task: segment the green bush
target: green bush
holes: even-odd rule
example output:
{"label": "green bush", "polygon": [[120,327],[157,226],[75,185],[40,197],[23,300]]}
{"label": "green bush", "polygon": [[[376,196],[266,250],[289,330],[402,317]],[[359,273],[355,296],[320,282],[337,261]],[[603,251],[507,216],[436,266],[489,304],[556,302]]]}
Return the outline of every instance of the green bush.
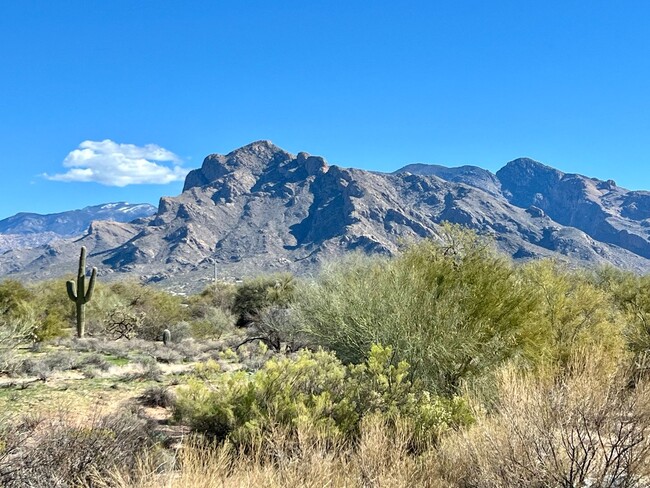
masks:
{"label": "green bush", "polygon": [[609,267],[598,270],[593,277],[594,283],[605,292],[623,315],[626,326],[625,333],[628,347],[640,362],[646,363],[650,354],[650,275],[639,276],[632,273]]}
{"label": "green bush", "polygon": [[281,427],[295,433],[303,429],[317,430],[324,437],[334,439],[352,439],[357,435],[361,419],[370,414],[380,414],[389,421],[410,422],[414,433],[414,447],[435,442],[441,431],[471,422],[472,418],[464,401],[457,397],[449,399],[433,395],[409,380],[409,365],[404,362],[392,364],[393,352],[391,348],[374,345],[368,355],[368,361],[360,365],[344,366],[333,353],[302,351],[292,358],[284,357],[269,360],[260,370],[251,375],[241,371],[229,372],[213,376],[207,382],[203,374],[192,379],[186,387],[180,390],[175,407],[175,419],[188,422],[195,430],[223,439],[227,438],[239,445],[246,446],[263,440],[274,428]]}
{"label": "green bush", "polygon": [[138,324],[137,337],[148,340],[157,340],[160,336],[162,330],[166,328],[170,329],[173,336],[177,325],[187,319],[187,310],[182,305],[181,297],[173,295],[162,290],[132,282],[121,282],[111,285],[111,290],[119,299],[121,306],[138,315],[141,319]]}
{"label": "green bush", "polygon": [[246,342],[258,340],[264,344],[269,348],[276,352],[294,352],[301,348],[306,347],[310,342],[301,317],[299,311],[293,308],[287,308],[275,306],[270,306],[259,312],[255,321],[247,329],[247,337]]}
{"label": "green bush", "polygon": [[33,297],[31,303],[34,309],[36,324],[35,335],[37,341],[44,341],[57,337],[66,336],[69,332],[69,328],[74,324],[75,312],[74,304],[69,300],[65,291],[65,280],[52,280],[39,283],[30,287],[30,291]]}
{"label": "green bush", "polygon": [[217,282],[209,285],[199,294],[191,297],[190,302],[191,309],[195,304],[199,305],[204,304],[210,307],[219,308],[224,311],[231,311],[234,304],[235,296],[237,292],[237,286],[230,283]]}
{"label": "green bush", "polygon": [[20,281],[8,279],[0,282],[0,317],[7,318],[22,318],[28,315],[29,304],[34,298],[33,294]]}
{"label": "green bush", "polygon": [[237,318],[237,327],[243,327],[255,322],[259,313],[266,308],[273,306],[280,307],[286,307],[292,302],[296,284],[292,275],[287,273],[274,275],[262,276],[247,280],[237,288],[233,303],[232,310]]}
{"label": "green bush", "polygon": [[36,338],[34,333],[38,324],[36,312],[32,302],[34,298],[31,292],[19,282],[14,280],[6,280],[0,283],[0,371],[6,372],[15,361],[14,350],[22,344],[34,341]]}
{"label": "green bush", "polygon": [[201,318],[195,319],[190,322],[190,328],[191,336],[196,339],[219,339],[223,334],[234,326],[234,317],[230,313],[219,308],[210,308]]}
{"label": "green bush", "polygon": [[539,300],[510,261],[496,253],[490,245],[472,233],[455,227],[445,227],[449,235],[442,244],[425,241],[407,248],[400,256],[389,260],[356,257],[325,269],[315,282],[302,286],[297,294],[296,307],[300,310],[307,329],[319,345],[335,351],[345,363],[359,363],[364,361],[372,343],[377,342],[393,346],[396,361],[405,360],[412,366],[412,374],[426,383],[427,387],[438,394],[455,394],[463,380],[476,378],[509,359],[530,353],[538,333],[530,319],[539,307]]}
{"label": "green bush", "polygon": [[610,366],[614,368],[625,355],[625,319],[612,294],[594,285],[586,274],[581,272],[569,271],[551,260],[532,262],[522,267],[521,274],[527,285],[537,296],[539,303],[537,310],[531,317],[531,323],[535,325],[537,332],[534,344],[534,350],[538,361],[548,364],[564,367],[570,358],[577,353],[597,353],[601,356],[609,357]]}

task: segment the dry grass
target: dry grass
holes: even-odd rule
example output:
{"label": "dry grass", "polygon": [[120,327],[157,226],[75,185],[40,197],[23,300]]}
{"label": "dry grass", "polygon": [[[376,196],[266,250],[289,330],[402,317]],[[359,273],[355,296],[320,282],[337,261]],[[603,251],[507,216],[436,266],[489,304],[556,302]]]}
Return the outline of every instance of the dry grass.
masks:
{"label": "dry grass", "polygon": [[650,389],[641,384],[630,386],[628,371],[605,366],[593,355],[574,360],[569,369],[559,373],[529,375],[508,366],[500,373],[498,400],[491,411],[479,413],[476,424],[466,429],[446,435],[438,446],[416,455],[409,448],[413,435],[404,423],[392,428],[380,418],[371,416],[362,422],[360,439],[356,442],[326,440],[316,432],[301,430],[297,437],[278,428],[247,452],[238,451],[228,442],[217,446],[195,438],[186,441],[173,462],[165,466],[156,465],[148,458],[141,459],[138,469],[130,475],[117,471],[97,482],[97,486],[126,488],[183,487],[211,488],[250,487],[355,487],[372,488],[389,487],[498,488],[521,487],[647,487],[650,479]]}
{"label": "dry grass", "polygon": [[630,386],[626,370],[612,371],[602,366],[597,357],[585,356],[573,361],[569,371],[562,374],[532,377],[508,368],[500,376],[499,399],[494,414],[484,415],[470,429],[444,440],[438,452],[441,473],[454,487],[503,488],[515,486],[538,487],[648,487],[650,482],[650,389],[644,385]]}
{"label": "dry grass", "polygon": [[43,487],[62,488],[91,485],[90,476],[103,476],[117,466],[124,470],[132,471],[135,466],[133,457],[139,453],[149,452],[153,454],[154,441],[152,427],[148,421],[131,412],[103,415],[97,411],[93,417],[80,420],[62,411],[58,415],[25,417],[20,421],[4,418],[0,435],[0,485],[8,487]]}
{"label": "dry grass", "polygon": [[164,471],[171,466],[158,466],[147,459],[141,460],[138,471],[133,476],[114,471],[112,477],[95,480],[97,487],[140,488],[229,488],[254,487],[275,488],[292,486],[309,488],[336,487],[392,488],[409,487],[443,487],[442,480],[435,477],[436,460],[433,451],[415,457],[407,450],[412,435],[404,425],[392,430],[380,418],[368,418],[363,422],[361,439],[356,447],[346,442],[325,441],[317,433],[301,431],[297,439],[279,430],[250,452],[238,452],[229,444],[214,445],[198,439],[189,440],[178,452],[176,462],[179,469]]}

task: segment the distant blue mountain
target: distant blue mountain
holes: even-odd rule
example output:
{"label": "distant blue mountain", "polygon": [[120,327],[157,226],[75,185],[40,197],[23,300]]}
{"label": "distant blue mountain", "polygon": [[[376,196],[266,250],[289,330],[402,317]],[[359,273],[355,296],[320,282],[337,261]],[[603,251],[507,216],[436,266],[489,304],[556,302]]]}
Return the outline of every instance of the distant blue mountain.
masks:
{"label": "distant blue mountain", "polygon": [[26,235],[49,233],[64,237],[79,235],[87,230],[91,222],[97,220],[107,220],[119,222],[129,222],[144,217],[150,216],[156,212],[156,207],[149,204],[131,204],[124,202],[118,202],[86,207],[81,209],[45,215],[34,213],[26,213],[22,212],[0,221],[0,234]]}

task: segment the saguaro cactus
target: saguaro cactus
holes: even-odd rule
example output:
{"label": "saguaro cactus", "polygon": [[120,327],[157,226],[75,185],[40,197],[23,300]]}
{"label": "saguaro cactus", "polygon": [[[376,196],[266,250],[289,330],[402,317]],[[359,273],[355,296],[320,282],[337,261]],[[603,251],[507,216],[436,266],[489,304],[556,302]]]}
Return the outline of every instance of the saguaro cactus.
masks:
{"label": "saguaro cactus", "polygon": [[87,289],[85,285],[86,279],[85,271],[86,263],[86,248],[82,246],[81,251],[78,272],[77,281],[71,280],[66,283],[67,292],[69,297],[76,305],[77,335],[80,339],[84,336],[85,330],[85,304],[91,300],[96,280],[97,268],[93,267]]}
{"label": "saguaro cactus", "polygon": [[171,333],[169,329],[164,329],[162,335],[162,340],[165,346],[167,346],[171,341]]}

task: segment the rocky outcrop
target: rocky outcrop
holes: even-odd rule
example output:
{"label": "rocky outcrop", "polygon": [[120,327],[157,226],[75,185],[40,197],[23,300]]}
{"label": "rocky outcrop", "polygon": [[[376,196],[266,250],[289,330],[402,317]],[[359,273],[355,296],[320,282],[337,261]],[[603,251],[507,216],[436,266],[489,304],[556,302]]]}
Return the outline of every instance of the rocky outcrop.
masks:
{"label": "rocky outcrop", "polygon": [[415,163],[402,167],[393,174],[410,173],[426,176],[436,176],[444,180],[451,182],[462,183],[479,188],[495,196],[499,196],[501,193],[500,182],[496,176],[490,172],[477,166],[471,166],[467,165],[458,167],[449,167],[419,163]]}

